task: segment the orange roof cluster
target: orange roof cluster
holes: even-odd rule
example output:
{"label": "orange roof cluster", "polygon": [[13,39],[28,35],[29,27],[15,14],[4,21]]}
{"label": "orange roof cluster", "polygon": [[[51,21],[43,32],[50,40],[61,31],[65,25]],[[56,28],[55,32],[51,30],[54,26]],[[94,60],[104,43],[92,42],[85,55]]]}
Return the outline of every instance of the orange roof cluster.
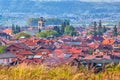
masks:
{"label": "orange roof cluster", "polygon": [[82,51],[82,49],[79,49],[73,48],[68,50],[70,51],[68,52],[73,53],[81,53]]}
{"label": "orange roof cluster", "polygon": [[29,46],[33,46],[40,40],[36,39],[28,39],[25,41],[25,45],[26,44]]}
{"label": "orange roof cluster", "polygon": [[82,52],[82,49],[79,49],[73,48],[71,49],[57,49],[53,52],[56,53],[77,53],[78,54]]}
{"label": "orange roof cluster", "polygon": [[24,55],[30,54],[33,54],[31,51],[23,50],[18,53]]}
{"label": "orange roof cluster", "polygon": [[3,30],[4,33],[8,34],[12,34],[12,29],[7,29]]}
{"label": "orange roof cluster", "polygon": [[102,43],[106,45],[112,45],[115,41],[115,40],[111,38],[109,39],[102,40],[104,41]]}

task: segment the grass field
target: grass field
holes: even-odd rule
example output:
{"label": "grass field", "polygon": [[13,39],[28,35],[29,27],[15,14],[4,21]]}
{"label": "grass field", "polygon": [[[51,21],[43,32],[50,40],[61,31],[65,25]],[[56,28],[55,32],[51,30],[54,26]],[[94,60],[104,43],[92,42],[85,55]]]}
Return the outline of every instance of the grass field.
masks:
{"label": "grass field", "polygon": [[20,64],[22,65],[15,66],[8,68],[6,67],[2,68],[1,66],[0,71],[0,80],[120,80],[120,65],[119,65],[115,67],[113,66],[110,68],[105,69],[104,71],[97,74],[92,73],[91,71],[87,71],[86,69],[81,67],[78,71],[75,71],[74,68],[66,65],[58,66],[60,67],[45,68],[44,66],[36,65],[32,65]]}

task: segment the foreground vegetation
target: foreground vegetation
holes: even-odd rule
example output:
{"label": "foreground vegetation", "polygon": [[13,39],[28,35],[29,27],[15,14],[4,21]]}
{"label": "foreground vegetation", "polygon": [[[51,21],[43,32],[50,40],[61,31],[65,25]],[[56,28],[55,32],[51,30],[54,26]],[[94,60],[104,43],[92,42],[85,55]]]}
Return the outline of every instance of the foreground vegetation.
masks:
{"label": "foreground vegetation", "polygon": [[112,66],[111,68],[108,68],[104,71],[97,74],[92,73],[91,71],[87,71],[86,69],[82,68],[78,69],[80,70],[75,71],[73,67],[68,66],[64,65],[58,67],[48,68],[43,67],[45,66],[36,65],[32,65],[20,64],[22,65],[15,66],[8,68],[6,67],[2,68],[1,66],[0,73],[0,80],[119,80],[120,76],[120,65],[116,66],[117,67]]}

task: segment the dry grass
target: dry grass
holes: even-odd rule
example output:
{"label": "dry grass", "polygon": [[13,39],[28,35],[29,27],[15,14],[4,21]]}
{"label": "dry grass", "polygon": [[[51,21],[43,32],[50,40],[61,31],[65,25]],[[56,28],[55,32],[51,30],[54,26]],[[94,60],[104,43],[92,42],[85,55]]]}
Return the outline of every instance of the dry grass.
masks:
{"label": "dry grass", "polygon": [[1,66],[0,71],[0,80],[120,80],[120,65],[116,66],[117,67],[112,66],[111,68],[108,68],[103,72],[96,74],[95,74],[91,72],[86,70],[87,69],[81,68],[79,68],[81,69],[75,72],[73,68],[74,67],[66,66],[68,65],[64,65],[57,67],[49,68],[45,68],[45,67],[41,65],[42,66],[38,65],[32,65],[20,64],[22,65],[15,66],[8,68],[6,67],[2,68]]}

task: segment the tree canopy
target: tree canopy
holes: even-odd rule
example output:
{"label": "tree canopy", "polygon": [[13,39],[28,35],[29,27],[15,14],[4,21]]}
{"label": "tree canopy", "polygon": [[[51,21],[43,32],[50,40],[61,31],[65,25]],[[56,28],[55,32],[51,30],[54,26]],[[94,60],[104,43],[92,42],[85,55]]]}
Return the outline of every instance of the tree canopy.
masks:
{"label": "tree canopy", "polygon": [[58,35],[57,31],[53,30],[46,30],[41,32],[37,34],[36,33],[36,37],[47,37],[54,36],[58,36]]}
{"label": "tree canopy", "polygon": [[[63,20],[58,18],[48,18],[46,19],[45,20],[45,25],[60,25],[61,24]],[[32,26],[38,26],[38,20],[39,22],[40,18],[29,18],[27,21],[27,25]]]}
{"label": "tree canopy", "polygon": [[74,36],[77,34],[74,27],[73,27],[69,25],[68,24],[65,28],[64,33],[65,34],[69,35]]}
{"label": "tree canopy", "polygon": [[16,38],[18,39],[22,37],[26,38],[30,38],[32,36],[30,34],[22,32],[21,32],[17,34]]}
{"label": "tree canopy", "polygon": [[19,33],[21,30],[20,26],[16,25],[16,27],[13,23],[12,26],[12,30],[14,34]]}
{"label": "tree canopy", "polygon": [[61,32],[60,34],[62,35],[66,32],[63,31],[65,31],[65,27],[70,25],[70,21],[68,20],[64,20],[61,25],[60,33]]}
{"label": "tree canopy", "polygon": [[53,30],[54,30],[60,35],[58,36],[62,35],[61,32],[60,27],[56,26],[55,26]]}
{"label": "tree canopy", "polygon": [[5,46],[0,46],[0,53],[4,53],[4,52],[7,47]]}
{"label": "tree canopy", "polygon": [[118,35],[118,33],[116,25],[115,25],[113,29],[115,29],[113,31],[113,35],[116,36]]}

